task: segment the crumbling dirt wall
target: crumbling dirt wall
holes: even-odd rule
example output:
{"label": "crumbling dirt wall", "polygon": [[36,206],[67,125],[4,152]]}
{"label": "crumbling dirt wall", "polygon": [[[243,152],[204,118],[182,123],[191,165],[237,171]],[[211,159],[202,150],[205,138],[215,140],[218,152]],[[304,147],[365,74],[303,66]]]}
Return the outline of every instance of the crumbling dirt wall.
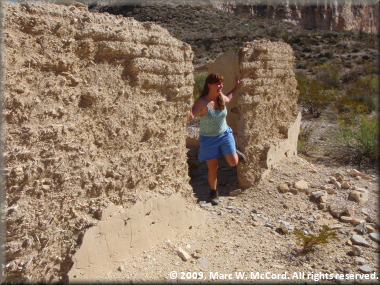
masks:
{"label": "crumbling dirt wall", "polygon": [[301,116],[298,110],[297,103],[298,96],[297,83],[293,70],[294,58],[292,48],[288,44],[280,42],[273,43],[265,40],[258,40],[244,45],[239,52],[239,63],[241,76],[244,81],[238,100],[238,112],[236,141],[237,147],[248,156],[248,164],[238,164],[238,184],[243,187],[249,187],[267,174],[271,167],[283,158],[297,155],[297,145]]}
{"label": "crumbling dirt wall", "polygon": [[178,191],[187,196],[191,195],[186,158],[186,117],[190,107],[193,84],[192,50],[189,45],[171,37],[167,31],[154,23],[140,23],[131,18],[89,13],[84,7],[64,6],[45,3],[14,4],[3,1],[3,38],[4,68],[3,121],[2,140],[4,160],[5,199],[3,210],[6,228],[5,269],[7,280],[67,280],[67,273],[73,263],[72,256],[81,245],[84,232],[100,220],[102,210],[111,203],[127,208],[135,204],[137,200],[145,201],[152,196],[167,195]]}

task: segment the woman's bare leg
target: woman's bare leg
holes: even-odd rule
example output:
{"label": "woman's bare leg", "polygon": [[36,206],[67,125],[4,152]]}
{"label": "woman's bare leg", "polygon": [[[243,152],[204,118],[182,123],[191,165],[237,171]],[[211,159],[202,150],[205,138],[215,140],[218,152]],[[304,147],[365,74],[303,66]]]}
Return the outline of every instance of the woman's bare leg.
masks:
{"label": "woman's bare leg", "polygon": [[217,158],[210,160],[206,161],[206,163],[208,167],[208,180],[210,187],[210,189],[216,189],[217,187],[217,178],[218,162],[218,158]]}
{"label": "woman's bare leg", "polygon": [[236,166],[238,164],[239,160],[237,153],[236,153],[229,155],[225,155],[225,158],[229,165],[232,167]]}

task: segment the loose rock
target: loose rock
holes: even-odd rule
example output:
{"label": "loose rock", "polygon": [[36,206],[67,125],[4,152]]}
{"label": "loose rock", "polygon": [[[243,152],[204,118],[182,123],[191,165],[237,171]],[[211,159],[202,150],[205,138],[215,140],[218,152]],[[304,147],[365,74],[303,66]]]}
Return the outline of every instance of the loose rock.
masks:
{"label": "loose rock", "polygon": [[189,258],[190,260],[190,255],[185,251],[181,248],[178,248],[177,251],[178,256],[184,261],[186,262]]}
{"label": "loose rock", "polygon": [[303,180],[301,180],[299,181],[294,184],[294,188],[300,191],[302,191],[306,189],[308,189],[308,185],[307,181]]}
{"label": "loose rock", "polygon": [[361,236],[357,235],[353,235],[351,238],[351,240],[353,243],[354,244],[360,245],[368,247],[372,246]]}
{"label": "loose rock", "polygon": [[355,245],[352,245],[352,251],[354,256],[358,256],[362,255],[362,252],[359,246]]}
{"label": "loose rock", "polygon": [[362,265],[364,266],[359,267],[359,271],[360,271],[366,274],[369,274],[373,272],[373,269],[367,265]]}
{"label": "loose rock", "polygon": [[279,190],[283,193],[285,193],[289,191],[289,188],[287,184],[283,183],[283,184],[278,185],[277,189],[278,187],[278,191]]}
{"label": "loose rock", "polygon": [[379,243],[380,241],[380,237],[379,233],[370,233],[369,236],[372,240]]}

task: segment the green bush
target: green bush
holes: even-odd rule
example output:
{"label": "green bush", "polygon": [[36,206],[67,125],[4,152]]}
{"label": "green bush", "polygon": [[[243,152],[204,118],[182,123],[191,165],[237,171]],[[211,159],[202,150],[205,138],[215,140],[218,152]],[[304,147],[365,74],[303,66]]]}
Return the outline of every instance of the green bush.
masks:
{"label": "green bush", "polygon": [[316,75],[317,80],[324,86],[320,87],[327,89],[338,88],[340,87],[339,70],[338,66],[336,64],[330,63],[326,63],[316,68],[318,69],[318,73]]}
{"label": "green bush", "polygon": [[306,62],[305,62],[301,61],[303,62],[298,62],[296,65],[297,68],[300,69],[306,69],[307,67],[306,66]]}
{"label": "green bush", "polygon": [[201,73],[199,74],[195,74],[194,79],[194,84],[193,95],[194,101],[198,99],[201,94],[205,81],[208,75],[207,73]]}
{"label": "green bush", "polygon": [[316,245],[322,244],[326,244],[328,243],[330,238],[334,239],[338,241],[341,240],[337,237],[337,233],[335,232],[326,225],[324,225],[318,236],[316,236],[312,234],[306,235],[300,230],[296,230],[292,233],[296,236],[298,245],[302,246],[302,252],[305,253],[309,251],[312,251]]}
{"label": "green bush", "polygon": [[334,91],[326,92],[327,91],[323,84],[317,80],[308,78],[305,73],[297,73],[296,78],[298,83],[297,88],[299,92],[298,103],[308,110],[310,114],[315,115],[333,103],[335,99],[336,95]]}
{"label": "green bush", "polygon": [[349,161],[360,167],[363,161],[367,160],[369,162],[374,164],[379,157],[378,141],[379,137],[379,130],[378,117],[377,115],[367,116],[363,114],[355,117],[355,113],[351,113],[343,115],[338,121],[338,126],[336,129],[327,131],[328,142],[331,150],[339,152],[343,154],[348,153],[352,156],[352,161]]}

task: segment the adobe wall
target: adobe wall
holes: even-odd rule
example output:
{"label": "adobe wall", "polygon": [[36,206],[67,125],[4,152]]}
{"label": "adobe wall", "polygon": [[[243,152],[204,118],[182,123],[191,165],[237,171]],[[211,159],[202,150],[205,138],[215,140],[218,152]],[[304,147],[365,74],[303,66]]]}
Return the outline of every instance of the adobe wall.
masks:
{"label": "adobe wall", "polygon": [[288,44],[281,42],[272,42],[264,40],[257,40],[246,44],[239,51],[239,63],[241,76],[244,81],[238,100],[238,113],[236,141],[237,148],[245,153],[248,158],[248,164],[238,164],[238,182],[241,187],[250,187],[261,178],[265,176],[274,164],[284,158],[297,155],[297,145],[301,116],[297,106],[298,92],[296,88],[297,84],[293,70],[294,58],[292,48]]}
{"label": "adobe wall", "polygon": [[185,143],[187,114],[190,107],[193,85],[193,53],[190,46],[170,36],[168,31],[153,23],[140,23],[131,18],[89,13],[85,7],[63,6],[46,3],[13,4],[3,1],[3,36],[4,76],[2,150],[4,157],[4,183],[5,197],[3,213],[7,232],[5,250],[7,280],[27,281],[32,280],[66,280],[68,271],[73,263],[72,256],[81,246],[84,233],[101,219],[103,209],[112,204],[129,208],[137,202],[178,192],[186,197],[193,196],[189,181]]}

